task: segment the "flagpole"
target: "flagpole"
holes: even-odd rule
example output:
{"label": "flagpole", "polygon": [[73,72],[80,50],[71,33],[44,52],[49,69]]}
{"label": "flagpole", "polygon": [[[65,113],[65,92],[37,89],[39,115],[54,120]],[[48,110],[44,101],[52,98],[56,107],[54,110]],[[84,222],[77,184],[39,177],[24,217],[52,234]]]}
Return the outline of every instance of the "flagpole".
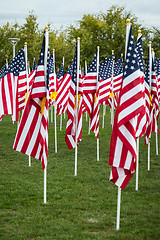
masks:
{"label": "flagpole", "polygon": [[[119,230],[120,226],[120,211],[121,195],[121,189],[122,188],[118,187],[118,192],[117,207],[117,219],[116,230]],[[127,19],[126,22],[126,38],[125,53],[125,58],[126,60],[127,48],[129,35],[129,31],[131,26],[130,19]]]}
{"label": "flagpole", "polygon": [[[57,126],[56,121],[56,114],[57,106],[56,101],[55,99],[54,106],[54,116],[55,130],[55,153],[57,153],[57,129],[56,124]],[[56,84],[56,80],[55,65],[55,49],[53,49],[53,57],[54,71],[54,89],[56,93],[57,88]]]}
{"label": "flagpole", "polygon": [[136,185],[135,190],[138,191],[138,178],[139,164],[139,138],[137,138],[137,156],[136,169]]}
{"label": "flagpole", "polygon": [[60,131],[62,131],[62,114],[60,114]]}
{"label": "flagpole", "polygon": [[[98,45],[97,48],[97,89],[98,91],[99,80],[98,82],[99,78],[99,51],[100,47]],[[99,161],[99,138],[97,138],[97,161]],[[98,107],[99,109],[99,104]]]}
{"label": "flagpole", "polygon": [[[24,46],[25,59],[26,73],[27,87],[27,98],[29,94],[29,84],[28,77],[27,64],[27,41],[26,43],[25,41]],[[31,157],[29,154],[29,166],[31,166]],[[19,125],[19,120],[18,123]]]}
{"label": "flagpole", "polygon": [[[150,92],[151,90],[151,78],[152,64],[151,66],[152,60],[151,45],[151,43],[153,42],[149,41],[149,78]],[[150,171],[150,140],[149,138],[148,149],[148,171]]]}
{"label": "flagpole", "polygon": [[[46,86],[47,84],[47,65],[48,49],[48,44],[49,40],[48,33],[48,26],[46,26],[45,29],[45,51],[44,62],[44,66],[45,76]],[[44,171],[44,204],[48,203],[47,202],[47,166],[46,164]]]}
{"label": "flagpole", "polygon": [[105,112],[105,108],[106,106],[104,102],[103,104],[103,115],[102,124],[102,128],[104,128],[104,120]]}
{"label": "flagpole", "polygon": [[76,141],[75,154],[75,176],[77,176],[77,136],[78,138],[77,133],[78,117],[78,96],[79,80],[79,76],[80,60],[80,39],[78,36],[77,41],[77,82],[76,97],[76,111],[75,109],[76,113],[76,127],[75,125],[76,136],[75,143]]}

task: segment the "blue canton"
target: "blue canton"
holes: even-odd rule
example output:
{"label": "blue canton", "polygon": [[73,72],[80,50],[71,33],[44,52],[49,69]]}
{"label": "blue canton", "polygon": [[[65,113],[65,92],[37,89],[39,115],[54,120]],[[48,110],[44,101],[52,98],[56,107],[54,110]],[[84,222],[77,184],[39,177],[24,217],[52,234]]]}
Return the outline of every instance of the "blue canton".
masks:
{"label": "blue canton", "polygon": [[113,61],[114,56],[113,55],[111,56],[102,62],[99,67],[99,76],[104,80],[105,80],[112,77],[112,73]]}
{"label": "blue canton", "polygon": [[144,68],[143,57],[143,53],[142,40],[142,36],[139,38],[138,39],[136,45],[136,50],[138,61],[140,68],[141,72],[144,72]]}
{"label": "blue canton", "polygon": [[11,62],[8,68],[6,73],[12,73],[16,76],[20,75],[19,74],[19,72],[24,71],[26,70],[25,59],[24,48],[22,48],[14,58]]}
{"label": "blue canton", "polygon": [[125,65],[123,79],[127,77],[139,69],[139,65],[138,63],[137,56],[136,52],[135,47],[134,39],[132,31],[132,27],[131,25],[129,36],[127,49]]}
{"label": "blue canton", "polygon": [[118,59],[114,65],[114,77],[115,77],[123,73],[123,57],[119,58],[121,59]]}

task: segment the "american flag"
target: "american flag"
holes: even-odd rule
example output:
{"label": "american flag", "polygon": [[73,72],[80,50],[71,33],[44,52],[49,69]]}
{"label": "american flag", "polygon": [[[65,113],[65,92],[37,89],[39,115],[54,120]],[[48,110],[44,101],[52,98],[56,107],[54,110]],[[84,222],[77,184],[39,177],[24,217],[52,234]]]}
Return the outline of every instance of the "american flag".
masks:
{"label": "american flag", "polygon": [[66,111],[68,102],[69,90],[71,84],[71,80],[73,72],[73,66],[74,62],[72,62],[68,69],[68,70],[63,79],[61,82],[61,83],[57,91],[58,93],[58,94],[56,98],[57,108],[57,115],[60,114],[64,113]]}
{"label": "american flag", "polygon": [[57,74],[58,86],[60,82],[63,78],[64,76],[64,66],[63,61],[62,59],[62,64],[58,72],[57,73]]}
{"label": "american flag", "polygon": [[91,64],[84,78],[83,85],[83,92],[84,94],[95,93],[97,89],[97,54],[96,54],[93,59]]}
{"label": "american flag", "polygon": [[92,113],[90,121],[90,130],[94,132],[95,133],[95,137],[99,138],[99,81],[97,84],[97,91],[95,95],[94,96],[94,100]]}
{"label": "american flag", "polygon": [[145,144],[148,144],[150,140],[151,129],[151,125],[150,110],[151,101],[150,86],[150,64],[151,64],[149,60],[149,53],[148,51],[148,56],[146,65],[145,76],[145,95],[146,111],[146,125],[145,140]]}
{"label": "american flag", "polygon": [[111,139],[110,152],[109,161],[109,165],[112,166],[110,180],[114,183],[119,187],[123,189],[125,188],[136,169],[136,161],[137,157],[136,152],[136,141],[137,121],[137,117],[139,114],[144,115],[145,113],[145,108],[143,98],[143,91],[141,81],[140,69],[139,66],[137,56],[135,49],[134,39],[132,31],[132,27],[130,27],[129,37],[128,42],[126,56],[125,67],[123,77],[122,87],[120,93],[120,98],[119,105],[116,111],[115,119]]}
{"label": "american flag", "polygon": [[100,80],[99,87],[99,104],[103,104],[104,101],[107,105],[107,100],[109,99],[111,91],[111,85],[112,75],[113,59],[113,55],[103,61],[100,65],[99,68],[99,76]]}
{"label": "american flag", "polygon": [[[17,151],[22,152],[38,159],[42,162],[42,168],[44,169],[47,164],[48,142],[48,111],[49,89],[49,76],[48,72],[45,77],[45,44],[46,38],[44,35],[44,38],[38,63],[37,70],[34,82],[25,107],[21,120],[15,139],[13,148]],[[47,70],[48,68],[49,53],[48,55],[47,62]],[[48,52],[48,46],[47,49]]]}
{"label": "american flag", "polygon": [[157,81],[158,95],[158,101],[160,104],[160,58],[158,58],[157,61]]}
{"label": "american flag", "polygon": [[0,118],[7,114],[11,114],[14,121],[18,121],[19,117],[19,111],[23,109],[25,104],[25,94],[27,90],[26,73],[25,56],[24,52],[24,48],[22,48],[14,58],[11,62],[1,82],[1,103],[2,108],[1,109]]}
{"label": "american flag", "polygon": [[4,77],[5,73],[7,70],[7,64],[5,64],[0,71],[0,79],[2,79]]}
{"label": "american flag", "polygon": [[58,83],[57,80],[57,79],[54,68],[54,63],[53,54],[51,54],[49,58],[49,70],[48,68],[49,76],[49,93],[50,99],[49,101],[51,106],[54,103],[57,95],[57,91],[56,93]]}
{"label": "american flag", "polygon": [[159,133],[159,131],[157,123],[159,115],[159,109],[158,96],[158,92],[157,79],[155,69],[155,62],[152,57],[152,66],[151,83],[151,98],[152,96],[151,105],[151,111],[153,111],[152,120],[152,131],[155,132]]}
{"label": "american flag", "polygon": [[[140,68],[141,80],[141,84],[143,96],[144,105],[145,107],[145,92],[144,75],[144,71],[143,54],[142,38],[142,34],[139,34],[137,40],[136,47],[135,51],[136,50],[137,57],[138,59],[138,63]],[[146,128],[146,114],[142,115],[139,115],[137,118],[137,134],[136,136],[137,138],[143,136],[145,134]]]}
{"label": "american flag", "polygon": [[[71,83],[69,91],[68,105],[67,110],[67,114],[68,116],[66,129],[65,140],[67,145],[69,149],[76,147],[76,143],[78,146],[78,144],[82,139],[82,106],[83,92],[80,91],[80,89],[78,89],[78,103],[76,104],[77,95],[76,97],[77,84],[79,85],[77,82],[77,65],[79,65],[77,62],[77,44],[76,46],[74,58],[72,63],[73,65],[72,73],[71,78]],[[76,125],[76,117],[78,117],[77,126]],[[79,76],[79,80],[81,81],[80,77],[80,73]],[[78,107],[76,110],[76,105],[78,105]],[[77,140],[76,138],[77,136]]]}
{"label": "american flag", "polygon": [[91,119],[93,111],[94,105],[94,96],[96,92],[97,88],[97,54],[96,54],[93,59],[91,64],[86,74],[83,79],[83,113],[87,111],[88,111],[90,117]]}
{"label": "american flag", "polygon": [[121,56],[114,64],[113,80],[113,93],[115,94],[120,92],[121,87],[122,83],[123,71],[123,57]]}

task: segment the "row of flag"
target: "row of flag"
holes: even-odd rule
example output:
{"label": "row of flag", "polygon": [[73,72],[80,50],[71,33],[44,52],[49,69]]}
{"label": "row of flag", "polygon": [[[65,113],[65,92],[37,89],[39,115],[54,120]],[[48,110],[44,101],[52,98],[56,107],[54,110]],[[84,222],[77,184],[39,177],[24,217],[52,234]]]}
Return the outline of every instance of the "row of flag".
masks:
{"label": "row of flag", "polygon": [[4,65],[0,72],[0,120],[7,114],[12,114],[12,121],[19,121],[19,113],[22,109],[22,116],[15,139],[13,148],[16,150],[38,159],[42,162],[43,170],[47,165],[48,139],[48,111],[51,106],[56,103],[57,115],[66,112],[68,116],[66,128],[65,140],[69,149],[75,148],[82,139],[82,115],[87,111],[90,117],[90,129],[94,132],[96,137],[99,138],[99,106],[105,104],[116,110],[113,129],[111,139],[109,165],[112,166],[110,180],[120,187],[124,189],[135,171],[137,155],[136,150],[136,139],[144,135],[146,144],[150,143],[151,131],[159,133],[157,122],[159,115],[160,91],[160,57],[156,60],[153,53],[149,53],[146,66],[144,66],[143,59],[142,34],[139,34],[135,45],[131,25],[128,36],[124,68],[123,65],[123,55],[115,63],[115,58],[114,53],[100,64],[99,61],[99,47],[86,73],[82,75],[80,64],[80,48],[77,47],[81,40],[77,38],[77,44],[75,50],[75,54],[66,74],[64,74],[64,60],[59,71],[55,74],[55,61],[54,54],[50,55],[48,43],[45,32],[37,67],[35,61],[31,72],[29,73],[26,63],[25,54],[25,48],[22,48],[8,66]]}

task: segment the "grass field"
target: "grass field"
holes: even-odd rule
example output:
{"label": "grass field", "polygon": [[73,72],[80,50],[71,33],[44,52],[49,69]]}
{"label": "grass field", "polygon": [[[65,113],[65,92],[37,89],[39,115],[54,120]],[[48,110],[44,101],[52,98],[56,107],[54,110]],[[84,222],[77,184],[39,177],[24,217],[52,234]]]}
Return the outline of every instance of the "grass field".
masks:
{"label": "grass field", "polygon": [[[135,174],[124,191],[122,189],[121,213],[120,230],[116,232],[117,187],[109,181],[110,168],[108,164],[111,130],[109,109],[107,107],[107,112],[105,116],[105,128],[101,129],[102,123],[102,111],[100,118],[100,162],[96,161],[96,139],[92,133],[88,136],[88,122],[83,117],[83,126],[82,141],[79,145],[78,150],[78,176],[74,177],[74,150],[68,150],[64,140],[65,133],[66,119],[63,119],[63,128],[61,132],[59,129],[59,116],[57,117],[58,137],[58,153],[54,154],[54,123],[49,123],[49,140],[47,178],[47,204],[43,204],[43,173],[41,162],[32,158],[32,166],[28,167],[28,157],[21,153],[17,152],[12,149],[17,127],[16,122],[13,126],[10,116],[5,116],[2,122],[0,122],[0,166],[1,170],[0,179],[0,239],[9,240],[25,240],[29,239],[34,240],[42,239],[46,240],[50,239],[57,240],[88,240],[92,239],[99,240],[103,240],[107,239],[112,240],[149,240],[160,239],[160,155],[156,157],[155,150],[155,133],[152,134],[151,145],[151,170],[147,172],[147,156],[148,148],[144,144],[144,137],[140,139],[139,187],[139,191],[135,191]],[[158,136],[159,143],[160,145],[160,136]]]}

